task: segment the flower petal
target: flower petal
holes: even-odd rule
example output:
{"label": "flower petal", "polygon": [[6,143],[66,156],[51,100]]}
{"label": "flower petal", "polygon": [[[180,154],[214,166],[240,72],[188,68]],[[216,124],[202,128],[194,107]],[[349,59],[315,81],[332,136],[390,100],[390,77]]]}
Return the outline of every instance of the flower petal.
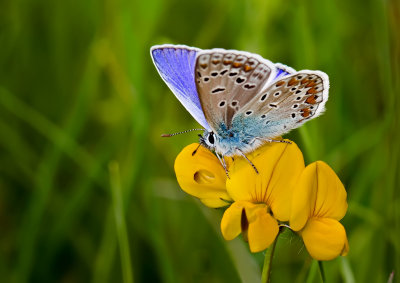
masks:
{"label": "flower petal", "polygon": [[306,224],[308,220],[312,215],[314,208],[318,190],[317,183],[318,185],[315,167],[315,163],[309,165],[304,169],[299,178],[298,182],[295,186],[292,197],[292,203],[290,221],[290,226],[292,230],[297,231],[301,230]]}
{"label": "flower petal", "polygon": [[337,220],[329,218],[311,218],[308,222],[301,234],[305,245],[308,251],[313,258],[319,260],[331,260],[340,255],[346,255],[348,251],[348,243],[346,233],[344,227]]}
{"label": "flower petal", "polygon": [[234,162],[230,168],[230,179],[227,180],[227,189],[230,196],[235,200],[243,200],[260,203],[261,202],[266,203],[272,210],[275,218],[284,221],[289,220],[293,186],[298,177],[304,168],[304,160],[301,152],[295,143],[291,141],[291,144],[283,143],[268,143],[247,156],[251,160],[258,170],[260,174],[257,174],[245,158],[236,157]]}
{"label": "flower petal", "polygon": [[199,200],[206,206],[212,208],[218,208],[226,206],[230,204],[231,203],[230,201],[226,201],[222,199],[212,198],[203,198]]}
{"label": "flower petal", "polygon": [[[279,231],[278,223],[267,211],[267,207],[262,207],[254,211],[253,216],[254,220],[249,222],[248,232],[247,234],[249,245],[251,252],[259,252],[266,249],[272,244],[276,237]],[[247,215],[247,209],[246,212]]]}
{"label": "flower petal", "polygon": [[341,182],[333,170],[325,163],[321,161],[317,161],[307,166],[303,171],[293,192],[292,207],[290,221],[290,225],[293,230],[298,231],[302,229],[310,217],[328,217],[338,220],[342,219],[346,212],[347,211],[346,192]]}
{"label": "flower petal", "polygon": [[232,204],[225,212],[221,221],[221,229],[223,237],[227,240],[231,240],[237,237],[242,232],[244,233],[244,237],[248,240],[251,252],[258,252],[267,248],[275,239],[279,231],[278,223],[271,215],[268,211],[268,207],[264,204],[256,204],[245,201],[237,201]]}
{"label": "flower petal", "polygon": [[346,213],[348,206],[346,199],[347,195],[345,188],[336,174],[327,164],[321,161],[316,161],[318,162],[314,162],[316,169],[316,173],[318,176],[317,185],[318,183],[318,192],[313,215],[319,217],[326,217],[333,218],[339,220],[343,218]]}
{"label": "flower petal", "polygon": [[184,148],[177,157],[175,161],[175,171],[178,182],[180,186],[185,192],[201,199],[205,205],[212,207],[220,207],[228,205],[229,203],[222,200],[231,201],[231,199],[227,193],[225,185],[227,177],[223,168],[216,156],[207,149],[202,146],[199,147],[195,155],[192,154],[199,145],[194,143]]}
{"label": "flower petal", "polygon": [[241,233],[242,229],[242,214],[245,207],[253,207],[257,205],[247,202],[243,201],[239,201],[233,203],[229,208],[225,210],[224,214],[221,221],[221,230],[223,237],[227,240],[231,240],[237,237]]}

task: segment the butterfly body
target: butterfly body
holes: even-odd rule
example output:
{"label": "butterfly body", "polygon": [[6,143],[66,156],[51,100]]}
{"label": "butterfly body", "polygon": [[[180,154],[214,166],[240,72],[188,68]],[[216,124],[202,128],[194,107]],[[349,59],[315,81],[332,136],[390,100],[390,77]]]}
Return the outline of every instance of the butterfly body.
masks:
{"label": "butterfly body", "polygon": [[252,151],[263,144],[300,126],[307,121],[320,115],[324,110],[324,106],[328,98],[329,81],[327,75],[320,71],[313,71],[305,70],[297,72],[293,69],[281,64],[275,64],[256,54],[241,51],[220,49],[203,50],[184,46],[163,45],[152,47],[151,54],[154,62],[161,76],[177,97],[190,113],[206,129],[199,142],[223,156],[243,155]]}

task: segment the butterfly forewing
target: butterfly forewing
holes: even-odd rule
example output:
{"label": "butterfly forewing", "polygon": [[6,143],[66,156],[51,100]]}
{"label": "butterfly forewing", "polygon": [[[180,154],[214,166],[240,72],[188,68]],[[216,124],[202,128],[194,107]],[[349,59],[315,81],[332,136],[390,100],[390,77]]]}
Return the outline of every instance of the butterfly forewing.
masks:
{"label": "butterfly forewing", "polygon": [[196,88],[194,77],[194,73],[196,54],[201,50],[185,46],[175,45],[161,45],[151,47],[151,56],[156,67],[160,75],[178,99],[188,111],[197,121],[200,124],[205,128],[210,130],[210,128],[205,117],[204,116]]}
{"label": "butterfly forewing", "polygon": [[258,94],[236,114],[238,119],[249,118],[247,119],[255,122],[250,124],[256,128],[247,130],[252,131],[260,138],[272,138],[283,134],[291,130],[300,126],[308,120],[316,117],[323,112],[328,96],[329,82],[326,74],[318,71],[301,71],[296,73],[275,81],[264,90]]}
{"label": "butterfly forewing", "polygon": [[218,50],[205,50],[199,53],[197,57],[195,71],[195,77],[197,89],[204,112],[206,118],[211,127],[216,130],[220,127],[223,122],[228,129],[231,125],[233,116],[257,94],[266,84],[270,80],[276,75],[276,69],[272,63],[256,55],[244,52],[216,49]]}
{"label": "butterfly forewing", "polygon": [[282,79],[282,78],[291,74],[294,74],[296,71],[292,68],[280,63],[276,63],[275,66],[277,70],[274,80],[274,81],[277,80]]}

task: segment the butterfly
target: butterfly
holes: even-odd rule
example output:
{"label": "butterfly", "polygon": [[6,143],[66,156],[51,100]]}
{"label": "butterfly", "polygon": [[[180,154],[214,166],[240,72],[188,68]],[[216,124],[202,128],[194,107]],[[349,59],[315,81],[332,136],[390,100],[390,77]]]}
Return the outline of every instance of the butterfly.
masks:
{"label": "butterfly", "polygon": [[200,137],[200,144],[214,151],[226,170],[224,156],[242,156],[248,160],[257,172],[256,167],[246,158],[246,154],[253,151],[267,142],[282,141],[273,139],[282,135],[300,126],[323,113],[328,99],[329,81],[327,74],[321,71],[302,70],[298,71],[279,63],[274,63],[258,55],[243,51],[219,49],[202,50],[197,48],[180,45],[171,45],[167,44],[153,46],[150,51],[152,59],[161,77],[182,104],[198,123],[204,127],[204,133]]}

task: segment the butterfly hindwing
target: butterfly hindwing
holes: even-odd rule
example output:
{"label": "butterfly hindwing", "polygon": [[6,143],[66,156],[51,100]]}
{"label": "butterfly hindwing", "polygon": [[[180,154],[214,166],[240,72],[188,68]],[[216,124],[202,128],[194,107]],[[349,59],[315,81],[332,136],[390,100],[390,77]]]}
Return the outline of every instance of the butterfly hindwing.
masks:
{"label": "butterfly hindwing", "polygon": [[156,67],[160,75],[165,82],[174,94],[187,110],[205,129],[210,130],[210,128],[204,115],[200,102],[197,91],[194,78],[194,71],[197,53],[200,51],[199,49],[185,46],[175,45],[161,45],[151,47],[151,56]]}
{"label": "butterfly hindwing", "polygon": [[241,52],[230,50],[215,49],[211,50],[203,50],[197,55],[195,71],[195,77],[197,89],[206,119],[215,132],[222,122],[229,128],[231,124],[233,116],[257,94],[276,74],[276,67],[269,61],[264,59],[257,55],[245,52]]}
{"label": "butterfly hindwing", "polygon": [[259,93],[236,114],[235,121],[252,121],[251,127],[246,130],[254,133],[258,138],[271,138],[279,136],[291,130],[300,126],[309,120],[318,116],[323,113],[328,96],[329,82],[328,77],[325,73],[318,71],[306,71],[308,70],[295,73],[274,81],[264,90]]}

